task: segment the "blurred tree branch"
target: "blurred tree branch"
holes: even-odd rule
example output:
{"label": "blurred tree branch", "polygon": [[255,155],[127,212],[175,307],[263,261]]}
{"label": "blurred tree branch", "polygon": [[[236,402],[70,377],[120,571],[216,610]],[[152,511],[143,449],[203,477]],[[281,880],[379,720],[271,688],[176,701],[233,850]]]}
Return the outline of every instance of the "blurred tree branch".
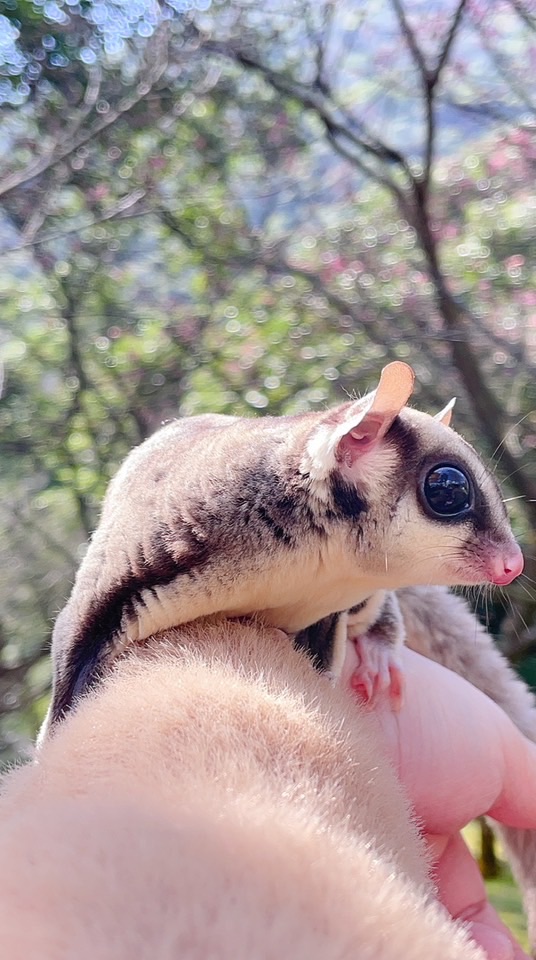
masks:
{"label": "blurred tree branch", "polygon": [[148,44],[145,58],[147,66],[145,74],[137,80],[135,88],[118,100],[115,105],[84,128],[85,121],[89,119],[93,111],[100,87],[101,79],[99,72],[90,72],[82,104],[78,109],[66,130],[62,130],[53,146],[30,162],[26,167],[0,180],[0,197],[5,197],[22,186],[34,180],[51,169],[115,124],[121,118],[129,113],[144,99],[150,94],[166,69],[168,59],[169,21],[162,21]]}

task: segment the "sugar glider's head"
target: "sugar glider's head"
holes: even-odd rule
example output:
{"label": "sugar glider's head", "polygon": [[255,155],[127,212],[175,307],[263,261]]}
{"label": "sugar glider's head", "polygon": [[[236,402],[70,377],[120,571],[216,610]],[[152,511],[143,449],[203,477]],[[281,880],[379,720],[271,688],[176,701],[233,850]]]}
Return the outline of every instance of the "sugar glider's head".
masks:
{"label": "sugar glider's head", "polygon": [[331,505],[342,516],[359,518],[353,539],[351,525],[345,549],[355,550],[362,571],[364,561],[372,580],[379,586],[394,587],[416,584],[508,584],[523,571],[523,556],[513,536],[501,493],[492,473],[471,446],[449,426],[454,400],[434,417],[406,407],[415,377],[409,365],[395,361],[384,368],[377,389],[361,399],[331,411],[310,434],[300,466],[318,500]]}

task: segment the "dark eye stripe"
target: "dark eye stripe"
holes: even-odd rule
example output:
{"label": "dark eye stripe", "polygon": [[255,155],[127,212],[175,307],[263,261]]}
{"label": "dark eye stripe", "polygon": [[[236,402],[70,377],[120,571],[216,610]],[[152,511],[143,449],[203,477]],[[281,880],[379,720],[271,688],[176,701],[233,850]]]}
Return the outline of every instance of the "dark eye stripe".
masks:
{"label": "dark eye stripe", "polygon": [[473,507],[473,494],[472,485],[466,474],[458,468],[447,464],[439,464],[431,469],[427,474],[423,483],[422,492],[426,503],[435,516],[449,518],[460,516],[468,512]]}

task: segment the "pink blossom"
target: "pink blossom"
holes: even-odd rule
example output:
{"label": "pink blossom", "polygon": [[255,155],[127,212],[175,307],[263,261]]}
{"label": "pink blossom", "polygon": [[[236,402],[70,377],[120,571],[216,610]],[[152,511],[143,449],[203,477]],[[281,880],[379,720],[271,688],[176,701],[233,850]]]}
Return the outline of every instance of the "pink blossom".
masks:
{"label": "pink blossom", "polygon": [[525,263],[525,258],[521,255],[513,255],[504,260],[504,264],[508,271],[513,269],[517,269],[523,267]]}

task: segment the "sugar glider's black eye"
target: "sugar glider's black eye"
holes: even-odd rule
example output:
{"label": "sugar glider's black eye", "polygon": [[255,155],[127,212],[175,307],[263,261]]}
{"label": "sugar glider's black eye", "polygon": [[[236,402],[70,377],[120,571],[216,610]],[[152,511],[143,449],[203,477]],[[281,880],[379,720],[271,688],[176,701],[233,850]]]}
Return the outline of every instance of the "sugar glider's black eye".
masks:
{"label": "sugar glider's black eye", "polygon": [[446,464],[441,464],[433,467],[426,475],[421,489],[425,500],[432,513],[439,517],[452,518],[458,517],[468,512],[473,505],[473,490],[471,482],[465,473],[457,467]]}

